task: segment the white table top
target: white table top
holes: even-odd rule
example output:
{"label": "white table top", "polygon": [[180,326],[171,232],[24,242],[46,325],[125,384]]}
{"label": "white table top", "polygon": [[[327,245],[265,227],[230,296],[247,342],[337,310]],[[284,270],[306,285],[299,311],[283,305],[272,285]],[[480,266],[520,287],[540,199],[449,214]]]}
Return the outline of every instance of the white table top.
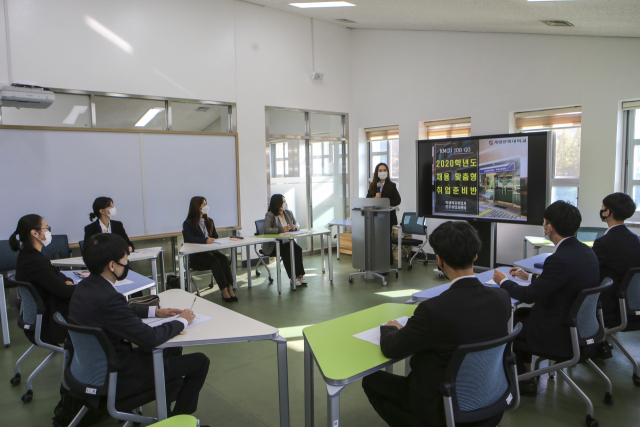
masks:
{"label": "white table top", "polygon": [[[133,271],[128,271],[127,280],[134,282],[129,284],[116,286],[116,290],[123,295],[127,296],[136,292],[155,286],[155,282],[151,279],[148,278]],[[66,276],[73,280],[74,284],[78,284],[82,279],[73,273],[75,272],[66,270],[61,272]]]}
{"label": "white table top", "polygon": [[216,241],[221,243],[205,244],[184,243],[180,249],[179,254],[181,256],[197,253],[215,250],[219,250],[237,247],[259,244],[271,242],[275,242],[275,238],[267,237],[257,237],[251,236],[235,241],[230,241],[229,238],[224,238],[216,239]]}
{"label": "white table top", "polygon": [[[141,252],[134,251],[128,256],[129,261],[138,261],[142,260],[155,259],[164,250],[160,247],[150,248],[140,249]],[[81,268],[85,267],[85,265],[82,257],[74,257],[70,258],[67,258],[51,260],[52,264],[56,266],[78,267]]]}
{"label": "white table top", "polygon": [[[212,320],[186,329],[187,335],[178,335],[157,348],[198,345],[259,340],[269,340],[278,336],[278,329],[228,309],[199,297],[195,297],[196,301],[193,308],[195,313],[212,317]],[[194,295],[178,289],[172,289],[159,294],[161,308],[170,308],[185,309],[192,306],[194,299]]]}
{"label": "white table top", "polygon": [[337,219],[328,223],[327,226],[351,226],[351,220],[349,219]]}

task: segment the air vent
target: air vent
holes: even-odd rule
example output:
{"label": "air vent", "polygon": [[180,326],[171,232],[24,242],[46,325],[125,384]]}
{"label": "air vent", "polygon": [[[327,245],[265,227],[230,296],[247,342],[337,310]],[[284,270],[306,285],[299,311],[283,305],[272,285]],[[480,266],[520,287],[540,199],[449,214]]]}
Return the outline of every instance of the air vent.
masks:
{"label": "air vent", "polygon": [[196,109],[196,111],[204,112],[208,111],[209,107],[207,107],[201,106]]}
{"label": "air vent", "polygon": [[567,21],[563,20],[544,20],[540,22],[542,22],[547,25],[549,26],[560,27],[572,27],[575,26],[571,23]]}
{"label": "air vent", "polygon": [[334,19],[337,21],[345,23],[356,23],[358,22],[347,19],[341,18],[343,19]]}

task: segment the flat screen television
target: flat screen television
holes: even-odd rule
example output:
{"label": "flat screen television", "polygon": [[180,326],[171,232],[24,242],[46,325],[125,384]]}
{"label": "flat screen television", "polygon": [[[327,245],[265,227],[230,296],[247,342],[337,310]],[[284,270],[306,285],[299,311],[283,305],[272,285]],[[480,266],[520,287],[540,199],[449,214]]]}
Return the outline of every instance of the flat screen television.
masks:
{"label": "flat screen television", "polygon": [[506,134],[417,141],[417,177],[418,215],[426,217],[542,225],[546,203],[547,181],[547,148],[550,136],[548,131],[522,134]]}

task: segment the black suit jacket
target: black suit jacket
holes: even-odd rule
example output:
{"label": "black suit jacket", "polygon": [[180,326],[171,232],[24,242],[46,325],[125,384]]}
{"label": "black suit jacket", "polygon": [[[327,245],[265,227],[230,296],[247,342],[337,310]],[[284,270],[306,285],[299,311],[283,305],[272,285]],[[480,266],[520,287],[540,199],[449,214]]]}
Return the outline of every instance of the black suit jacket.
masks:
{"label": "black suit jacket", "polygon": [[[110,224],[112,233],[121,236],[132,249],[136,249],[134,245],[130,240],[123,226],[122,222],[113,220],[110,220]],[[97,220],[86,226],[85,229],[84,241],[86,242],[93,235],[102,233],[101,227],[99,223],[99,218]]]}
{"label": "black suit jacket", "polygon": [[446,291],[439,296],[420,303],[405,327],[399,330],[391,326],[381,326],[381,348],[384,355],[390,358],[404,358],[412,355],[410,379],[410,405],[413,409],[412,414],[420,414],[421,420],[429,425],[445,425],[445,420],[442,396],[438,389],[443,379],[448,364],[454,352],[459,345],[478,343],[503,337],[508,334],[508,324],[511,314],[511,301],[507,292],[498,288],[485,287],[481,282],[474,278],[465,278],[456,282]]}
{"label": "black suit jacket", "polygon": [[621,320],[618,299],[616,295],[620,283],[630,268],[635,268],[640,267],[640,238],[623,224],[609,229],[606,234],[595,240],[593,248],[598,260],[600,273],[600,281],[607,277],[613,280],[613,286],[605,293],[601,294],[600,301],[602,302],[604,318],[607,323],[620,324]]}
{"label": "black suit jacket", "polygon": [[124,296],[117,291],[108,280],[100,276],[92,274],[78,284],[70,302],[68,321],[73,324],[100,328],[104,331],[114,347],[118,360],[118,390],[125,390],[139,386],[141,381],[149,380],[142,375],[152,375],[152,370],[148,366],[151,361],[150,355],[139,349],[134,349],[131,343],[135,344],[145,350],[150,350],[177,335],[185,328],[180,321],[171,321],[154,328],[143,323],[140,319],[148,317],[148,307],[131,307]]}
{"label": "black suit jacket", "polygon": [[[206,238],[199,225],[195,227],[191,221],[188,219],[183,222],[183,228],[182,232],[185,243],[206,244]],[[215,227],[215,223],[213,223],[213,230],[210,237],[218,239],[218,234]]]}
{"label": "black suit jacket", "polygon": [[[16,280],[27,282],[34,286],[45,306],[45,311],[42,322],[41,339],[45,342],[52,344],[63,343],[67,336],[66,331],[58,327],[53,320],[52,316],[58,311],[64,315],[68,313],[69,300],[76,289],[76,285],[66,285],[68,278],[61,273],[58,268],[52,265],[50,260],[38,250],[20,250],[17,258],[16,275]],[[33,341],[33,332],[24,331],[28,338]]]}
{"label": "black suit jacket", "polygon": [[597,287],[599,283],[599,274],[598,261],[591,248],[580,242],[574,237],[568,237],[556,248],[556,252],[545,260],[542,273],[534,278],[529,286],[521,286],[510,280],[504,281],[500,287],[508,291],[512,298],[528,304],[534,304],[529,315],[523,332],[528,345],[534,354],[572,358],[573,353],[567,320],[571,307],[581,290]]}
{"label": "black suit jacket", "polygon": [[[397,185],[390,180],[391,179],[386,179],[381,194],[381,198],[388,198],[390,201],[390,206],[393,207],[398,206],[401,202],[401,197],[397,189]],[[366,198],[375,198],[378,191],[377,187],[372,190],[370,186]],[[392,211],[390,216],[391,226],[398,224],[397,218],[396,211]]]}

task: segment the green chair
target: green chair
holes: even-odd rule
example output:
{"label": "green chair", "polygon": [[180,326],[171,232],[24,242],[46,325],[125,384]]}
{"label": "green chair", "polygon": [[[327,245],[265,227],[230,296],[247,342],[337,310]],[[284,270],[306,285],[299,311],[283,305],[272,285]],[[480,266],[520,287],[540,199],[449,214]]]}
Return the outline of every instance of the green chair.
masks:
{"label": "green chair", "polygon": [[178,415],[169,418],[165,420],[152,424],[149,426],[162,427],[199,427],[199,421],[194,417],[190,415]]}

